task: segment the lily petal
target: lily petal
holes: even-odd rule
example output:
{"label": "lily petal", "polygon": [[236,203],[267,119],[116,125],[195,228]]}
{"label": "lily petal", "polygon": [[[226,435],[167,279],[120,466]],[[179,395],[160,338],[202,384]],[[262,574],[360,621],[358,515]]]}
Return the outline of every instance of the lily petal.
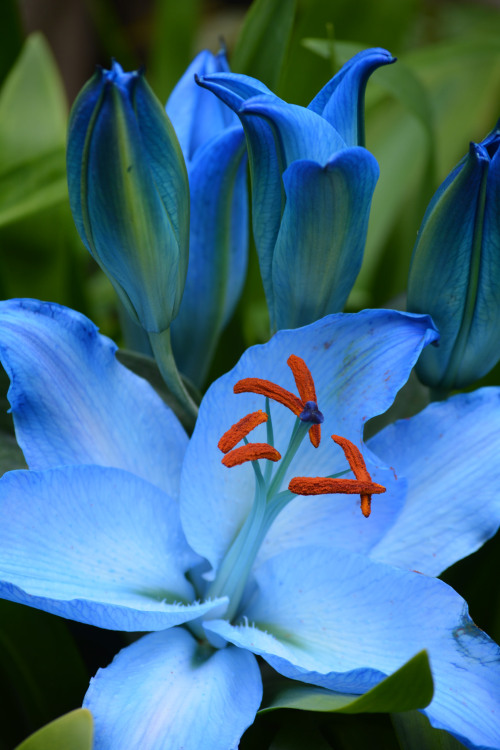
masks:
{"label": "lily petal", "polygon": [[[221,464],[222,455],[216,444],[229,427],[245,415],[264,406],[263,397],[252,394],[233,395],[233,386],[239,379],[255,376],[272,381],[293,392],[296,388],[292,372],[285,362],[291,354],[303,357],[315,380],[319,409],[331,419],[324,422],[325,434],[340,434],[361,447],[363,426],[367,419],[386,410],[407,378],[422,348],[438,336],[429,317],[382,310],[369,310],[356,314],[331,315],[309,326],[291,331],[280,331],[266,344],[248,349],[235,367],[212,385],[203,399],[195,429],[186,454],[181,479],[181,519],[189,544],[216,568],[248,514],[254,491],[254,474],[249,464],[229,469]],[[285,478],[285,488],[292,476],[325,476],[348,468],[342,450],[326,438],[316,450],[307,440],[302,444]],[[273,403],[271,407],[275,447],[284,455],[295,420],[294,415],[281,405]],[[267,442],[266,425],[259,425],[252,433],[252,442]]]}
{"label": "lily petal", "polygon": [[318,162],[324,166],[334,153],[344,148],[346,144],[337,131],[324,119],[315,113],[303,107],[287,103],[273,96],[263,95],[246,100],[238,112],[242,117],[257,116],[269,122],[272,128],[276,143],[276,147],[282,172],[294,161],[307,158]]}
{"label": "lily petal", "polygon": [[395,58],[386,50],[382,48],[372,48],[363,51],[352,57],[315,97],[309,105],[309,109],[325,118],[340,134],[348,146],[364,145],[364,95],[367,82],[372,72],[382,65],[395,62]]}
{"label": "lily petal", "polygon": [[188,604],[195,595],[184,574],[198,559],[187,545],[179,522],[178,507],[171,498],[153,485],[124,471],[92,466],[72,466],[41,471],[16,471],[5,474],[0,481],[0,593],[2,597],[72,619],[105,628],[133,631],[162,629],[197,618],[224,601]]}
{"label": "lily petal", "polygon": [[278,234],[282,210],[285,198],[281,181],[281,173],[285,167],[278,160],[273,132],[269,123],[261,118],[243,115],[240,110],[247,99],[265,94],[268,102],[274,101],[281,102],[263,83],[247,76],[227,73],[199,77],[198,83],[215,94],[238,115],[244,128],[248,147],[250,171],[252,176],[252,212],[255,219],[253,223],[253,231],[258,252],[262,279],[268,307],[272,319],[274,314],[274,293],[272,283],[272,260],[274,245]]}
{"label": "lily petal", "polygon": [[256,571],[258,594],[245,612],[245,625],[234,626],[223,620],[205,622],[205,629],[242,648],[246,648],[263,657],[278,671],[286,676],[338,691],[357,694],[365,692],[394,671],[420,650],[428,649],[435,687],[434,698],[424,712],[434,726],[445,729],[470,745],[500,748],[500,727],[498,720],[500,685],[500,648],[469,620],[465,601],[442,581],[371,561],[364,556],[319,547],[305,547],[277,555]]}
{"label": "lily petal", "polygon": [[500,475],[498,460],[500,449],[500,388],[485,388],[474,392],[455,396],[446,401],[433,403],[413,418],[396,422],[383,430],[369,442],[370,449],[397,469],[409,482],[406,502],[395,522],[370,553],[371,558],[431,575],[438,575],[450,565],[475,551],[496,533],[500,525],[500,500],[498,490]]}
{"label": "lily petal", "polygon": [[220,72],[230,72],[224,51],[219,52],[216,56],[207,50],[203,50],[194,59],[176,85],[170,95],[166,105],[166,111],[173,125],[186,161],[190,162],[198,149],[223,130],[238,124],[238,120],[235,114],[215,97],[201,87],[196,85],[195,76],[202,76]]}
{"label": "lily petal", "polygon": [[[246,274],[248,250],[248,203],[246,187],[246,172],[245,139],[243,130],[238,122],[237,127],[229,129],[214,138],[196,152],[189,171],[191,194],[190,254],[187,279],[179,313],[171,328],[174,355],[180,370],[198,387],[202,387],[220,334],[232,313],[241,293]],[[200,89],[203,93],[217,101],[210,93]]]}
{"label": "lily petal", "polygon": [[272,261],[272,274],[275,296],[278,329],[300,326],[343,308],[361,266],[366,238],[371,201],[379,173],[378,165],[374,157],[364,149],[358,147],[341,150],[323,167],[312,161],[296,161],[282,174],[287,199]]}
{"label": "lily petal", "polygon": [[173,496],[177,495],[181,464],[188,439],[176,417],[149,385],[115,360],[116,345],[107,338],[98,334],[96,326],[82,315],[62,306],[30,300],[11,300],[0,303],[0,358],[11,380],[8,396],[11,404],[17,438],[30,468],[39,469],[71,464],[97,464],[125,469],[152,482]]}
{"label": "lily petal", "polygon": [[100,669],[91,683],[83,704],[92,712],[95,724],[94,750],[179,750],[198,750],[202,747],[212,750],[236,749],[243,731],[252,723],[262,698],[262,681],[255,657],[247,651],[231,647],[216,651],[202,649],[189,633],[178,628],[145,636],[120,652],[106,669]]}

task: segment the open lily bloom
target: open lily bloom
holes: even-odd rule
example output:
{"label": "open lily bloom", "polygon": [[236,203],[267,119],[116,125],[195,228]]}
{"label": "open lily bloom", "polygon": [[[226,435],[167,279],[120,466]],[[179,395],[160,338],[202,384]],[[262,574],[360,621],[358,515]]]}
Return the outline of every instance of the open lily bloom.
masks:
{"label": "open lily bloom", "polygon": [[17,435],[31,470],[8,472],[0,481],[0,596],[99,627],[152,632],[121,651],[92,681],[84,702],[96,719],[95,750],[233,749],[253,720],[261,702],[262,684],[256,654],[285,676],[353,695],[365,692],[423,648],[428,649],[435,685],[434,699],[424,711],[434,726],[446,729],[470,747],[500,748],[500,648],[470,621],[464,600],[434,575],[478,547],[495,532],[500,522],[498,451],[500,447],[500,391],[494,387],[451,399],[382,431],[366,447],[361,439],[365,421],[388,408],[423,348],[437,337],[429,317],[381,310],[328,317],[302,329],[280,332],[267,344],[249,349],[233,370],[214,383],[205,396],[191,441],[151,387],[115,361],[115,347],[83,316],[57,305],[28,300],[0,302],[0,354],[12,383],[9,393]]}
{"label": "open lily bloom", "polygon": [[198,83],[215,94],[238,115],[246,133],[252,181],[253,229],[272,330],[301,326],[342,309],[360,269],[365,244],[371,200],[379,173],[377,161],[364,147],[364,92],[368,78],[377,67],[394,62],[394,58],[384,49],[374,48],[357,53],[318,94],[307,108],[287,103],[275,95],[261,82],[251,77],[225,72],[204,74],[198,78]]}
{"label": "open lily bloom", "polygon": [[190,190],[190,235],[188,271],[180,308],[171,328],[173,350],[179,368],[198,388],[203,386],[214,351],[221,333],[228,322],[240,297],[246,274],[248,251],[248,205],[246,144],[243,130],[236,115],[224,104],[209,92],[196,85],[195,76],[229,71],[224,50],[215,55],[205,49],[196,56],[172,92],[166,106],[167,113],[175,129],[187,167]]}

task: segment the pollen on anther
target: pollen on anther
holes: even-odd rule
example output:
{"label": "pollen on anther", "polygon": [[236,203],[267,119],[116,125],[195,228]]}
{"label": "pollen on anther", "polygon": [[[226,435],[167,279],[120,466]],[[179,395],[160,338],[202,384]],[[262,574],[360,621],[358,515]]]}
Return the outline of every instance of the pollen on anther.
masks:
{"label": "pollen on anther", "polygon": [[222,458],[222,462],[225,466],[230,468],[241,464],[248,461],[252,461],[260,459],[267,459],[275,462],[281,459],[281,454],[273,447],[266,443],[247,443],[247,444],[234,449],[229,452]]}
{"label": "pollen on anther", "polygon": [[278,385],[270,381],[252,377],[248,377],[239,381],[234,385],[233,390],[235,394],[244,393],[253,393],[265,396],[280,403],[288,408],[298,417],[304,408],[302,401],[295,395]]}
{"label": "pollen on anther", "polygon": [[223,453],[227,453],[232,449],[257,426],[267,421],[268,415],[260,409],[245,416],[229,428],[220,439],[218,443],[218,447]]}
{"label": "pollen on anther", "polygon": [[293,354],[288,358],[287,363],[292,371],[299,394],[304,403],[311,401],[317,402],[315,387],[311,373],[304,360]]}

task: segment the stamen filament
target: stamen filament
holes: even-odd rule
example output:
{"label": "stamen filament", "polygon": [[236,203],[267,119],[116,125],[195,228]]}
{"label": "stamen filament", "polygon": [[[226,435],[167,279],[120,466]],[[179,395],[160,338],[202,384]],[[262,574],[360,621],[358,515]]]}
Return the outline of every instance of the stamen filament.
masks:
{"label": "stamen filament", "polygon": [[[270,401],[268,397],[266,397],[265,404],[266,414],[268,418],[266,423],[267,443],[272,446],[274,446],[274,434],[270,410]],[[272,470],[272,465],[270,462],[266,462],[264,473],[266,484],[270,481]]]}
{"label": "stamen filament", "polygon": [[288,447],[285,454],[278,467],[267,492],[267,498],[270,499],[278,492],[283,480],[285,474],[288,469],[290,464],[309,429],[308,423],[303,422],[298,418],[295,423]]}

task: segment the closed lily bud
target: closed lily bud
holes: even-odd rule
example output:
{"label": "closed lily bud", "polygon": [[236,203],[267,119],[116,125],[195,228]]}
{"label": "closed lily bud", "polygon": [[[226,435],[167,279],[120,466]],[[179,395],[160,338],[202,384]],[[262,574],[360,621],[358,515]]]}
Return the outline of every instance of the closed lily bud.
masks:
{"label": "closed lily bud", "polygon": [[67,162],[70,203],[76,225],[84,244],[109,278],[133,320],[151,334],[167,330],[178,311],[184,287],[188,261],[189,225],[189,191],[187,174],[181,150],[174,130],[164,110],[147,83],[141,71],[127,73],[114,61],[110,70],[99,69],[82,90],[73,106],[69,126]]}
{"label": "closed lily bud", "polygon": [[471,143],[469,151],[440,187],[430,202],[418,234],[410,269],[408,289],[408,311],[430,313],[442,336],[437,344],[424,352],[417,365],[417,372],[423,383],[435,389],[444,391],[466,387],[486,374],[500,359],[498,324],[500,316],[500,130],[499,125],[479,144]]}
{"label": "closed lily bud", "polygon": [[360,53],[347,63],[306,108],[287,103],[276,96],[261,82],[247,76],[221,72],[199,76],[198,83],[213,92],[237,114],[245,130],[252,181],[252,210],[254,234],[272,330],[300,327],[343,308],[360,268],[365,244],[371,200],[379,172],[376,160],[363,146],[364,100],[363,95],[368,77],[378,67],[395,61],[386,50],[375,48]]}
{"label": "closed lily bud", "polygon": [[237,115],[214,95],[196,84],[195,76],[229,71],[224,50],[215,55],[205,49],[194,59],[174,89],[166,105],[166,110],[175,129],[186,162],[190,188],[191,221],[188,272],[180,310],[171,330],[173,352],[180,370],[199,388],[203,386],[217,343],[238,302],[246,276],[249,236],[248,228],[247,159],[244,132]]}

